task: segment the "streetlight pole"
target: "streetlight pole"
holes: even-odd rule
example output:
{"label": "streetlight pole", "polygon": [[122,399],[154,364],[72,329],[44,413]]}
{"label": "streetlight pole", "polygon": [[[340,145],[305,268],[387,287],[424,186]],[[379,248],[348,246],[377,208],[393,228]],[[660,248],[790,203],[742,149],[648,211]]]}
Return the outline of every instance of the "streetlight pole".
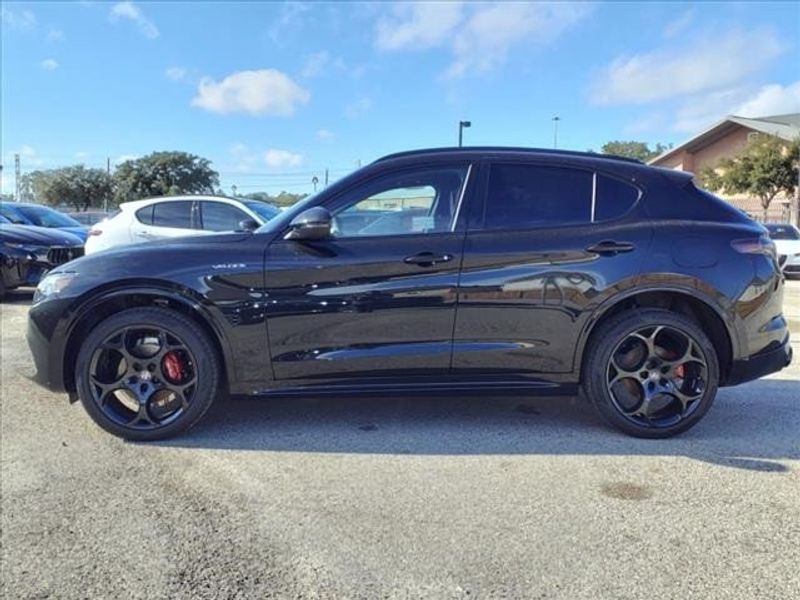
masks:
{"label": "streetlight pole", "polygon": [[462,147],[463,137],[463,129],[471,127],[471,121],[460,120],[459,122],[458,145],[458,147]]}
{"label": "streetlight pole", "polygon": [[553,120],[554,126],[554,137],[553,148],[557,150],[558,144],[558,124],[560,120],[560,116],[554,116],[552,120]]}

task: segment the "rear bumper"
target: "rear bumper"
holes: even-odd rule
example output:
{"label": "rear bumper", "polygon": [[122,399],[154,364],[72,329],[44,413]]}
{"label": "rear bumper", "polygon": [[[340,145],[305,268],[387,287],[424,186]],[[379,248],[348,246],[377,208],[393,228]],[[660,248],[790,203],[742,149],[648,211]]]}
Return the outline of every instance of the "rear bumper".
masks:
{"label": "rear bumper", "polygon": [[746,359],[733,361],[732,367],[724,385],[729,386],[735,385],[756,379],[781,370],[791,363],[793,353],[788,334],[782,343],[758,353]]}

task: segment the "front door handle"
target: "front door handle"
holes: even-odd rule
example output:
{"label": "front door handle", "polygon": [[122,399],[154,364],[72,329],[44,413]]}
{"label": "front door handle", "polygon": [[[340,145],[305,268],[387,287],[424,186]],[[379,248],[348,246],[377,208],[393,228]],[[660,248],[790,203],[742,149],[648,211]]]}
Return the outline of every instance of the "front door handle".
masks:
{"label": "front door handle", "polygon": [[423,252],[404,258],[403,262],[407,264],[411,264],[428,267],[440,263],[449,261],[453,259],[453,256],[448,254],[442,254],[438,255],[431,252]]}
{"label": "front door handle", "polygon": [[630,252],[635,249],[635,245],[629,242],[621,242],[610,240],[605,240],[593,245],[587,246],[586,251],[597,254],[607,256],[613,256],[622,253]]}

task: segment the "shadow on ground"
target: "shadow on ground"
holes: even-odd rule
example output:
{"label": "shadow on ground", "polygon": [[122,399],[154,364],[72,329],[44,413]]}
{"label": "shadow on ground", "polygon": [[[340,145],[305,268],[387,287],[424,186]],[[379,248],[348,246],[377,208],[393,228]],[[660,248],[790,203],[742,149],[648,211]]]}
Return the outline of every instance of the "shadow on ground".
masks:
{"label": "shadow on ground", "polygon": [[632,438],[608,429],[586,402],[572,398],[481,397],[423,398],[228,399],[217,403],[198,426],[180,438],[159,443],[166,446],[257,451],[437,455],[526,454],[684,456],[721,466],[766,472],[785,472],[789,467],[777,461],[800,459],[800,381],[769,379],[721,391],[714,407],[702,422],[684,435],[668,440],[643,440]]}

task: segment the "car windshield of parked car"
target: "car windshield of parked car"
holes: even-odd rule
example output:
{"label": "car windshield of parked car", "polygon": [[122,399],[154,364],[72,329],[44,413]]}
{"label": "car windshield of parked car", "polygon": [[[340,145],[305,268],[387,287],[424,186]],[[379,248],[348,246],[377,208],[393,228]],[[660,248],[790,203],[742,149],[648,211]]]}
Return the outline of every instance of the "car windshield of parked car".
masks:
{"label": "car windshield of parked car", "polygon": [[43,227],[55,228],[70,227],[82,227],[79,222],[66,215],[48,207],[42,206],[32,206],[23,206],[15,207],[31,224]]}
{"label": "car windshield of parked car", "polygon": [[770,238],[774,240],[800,240],[800,231],[794,226],[787,224],[769,224],[766,225]]}
{"label": "car windshield of parked car", "polygon": [[282,212],[276,207],[267,203],[254,200],[247,200],[242,203],[262,218],[263,222],[267,222]]}
{"label": "car windshield of parked car", "polygon": [[0,214],[9,222],[13,224],[31,225],[32,223],[22,214],[18,211],[18,207],[15,207],[8,204],[2,204],[0,207]]}

